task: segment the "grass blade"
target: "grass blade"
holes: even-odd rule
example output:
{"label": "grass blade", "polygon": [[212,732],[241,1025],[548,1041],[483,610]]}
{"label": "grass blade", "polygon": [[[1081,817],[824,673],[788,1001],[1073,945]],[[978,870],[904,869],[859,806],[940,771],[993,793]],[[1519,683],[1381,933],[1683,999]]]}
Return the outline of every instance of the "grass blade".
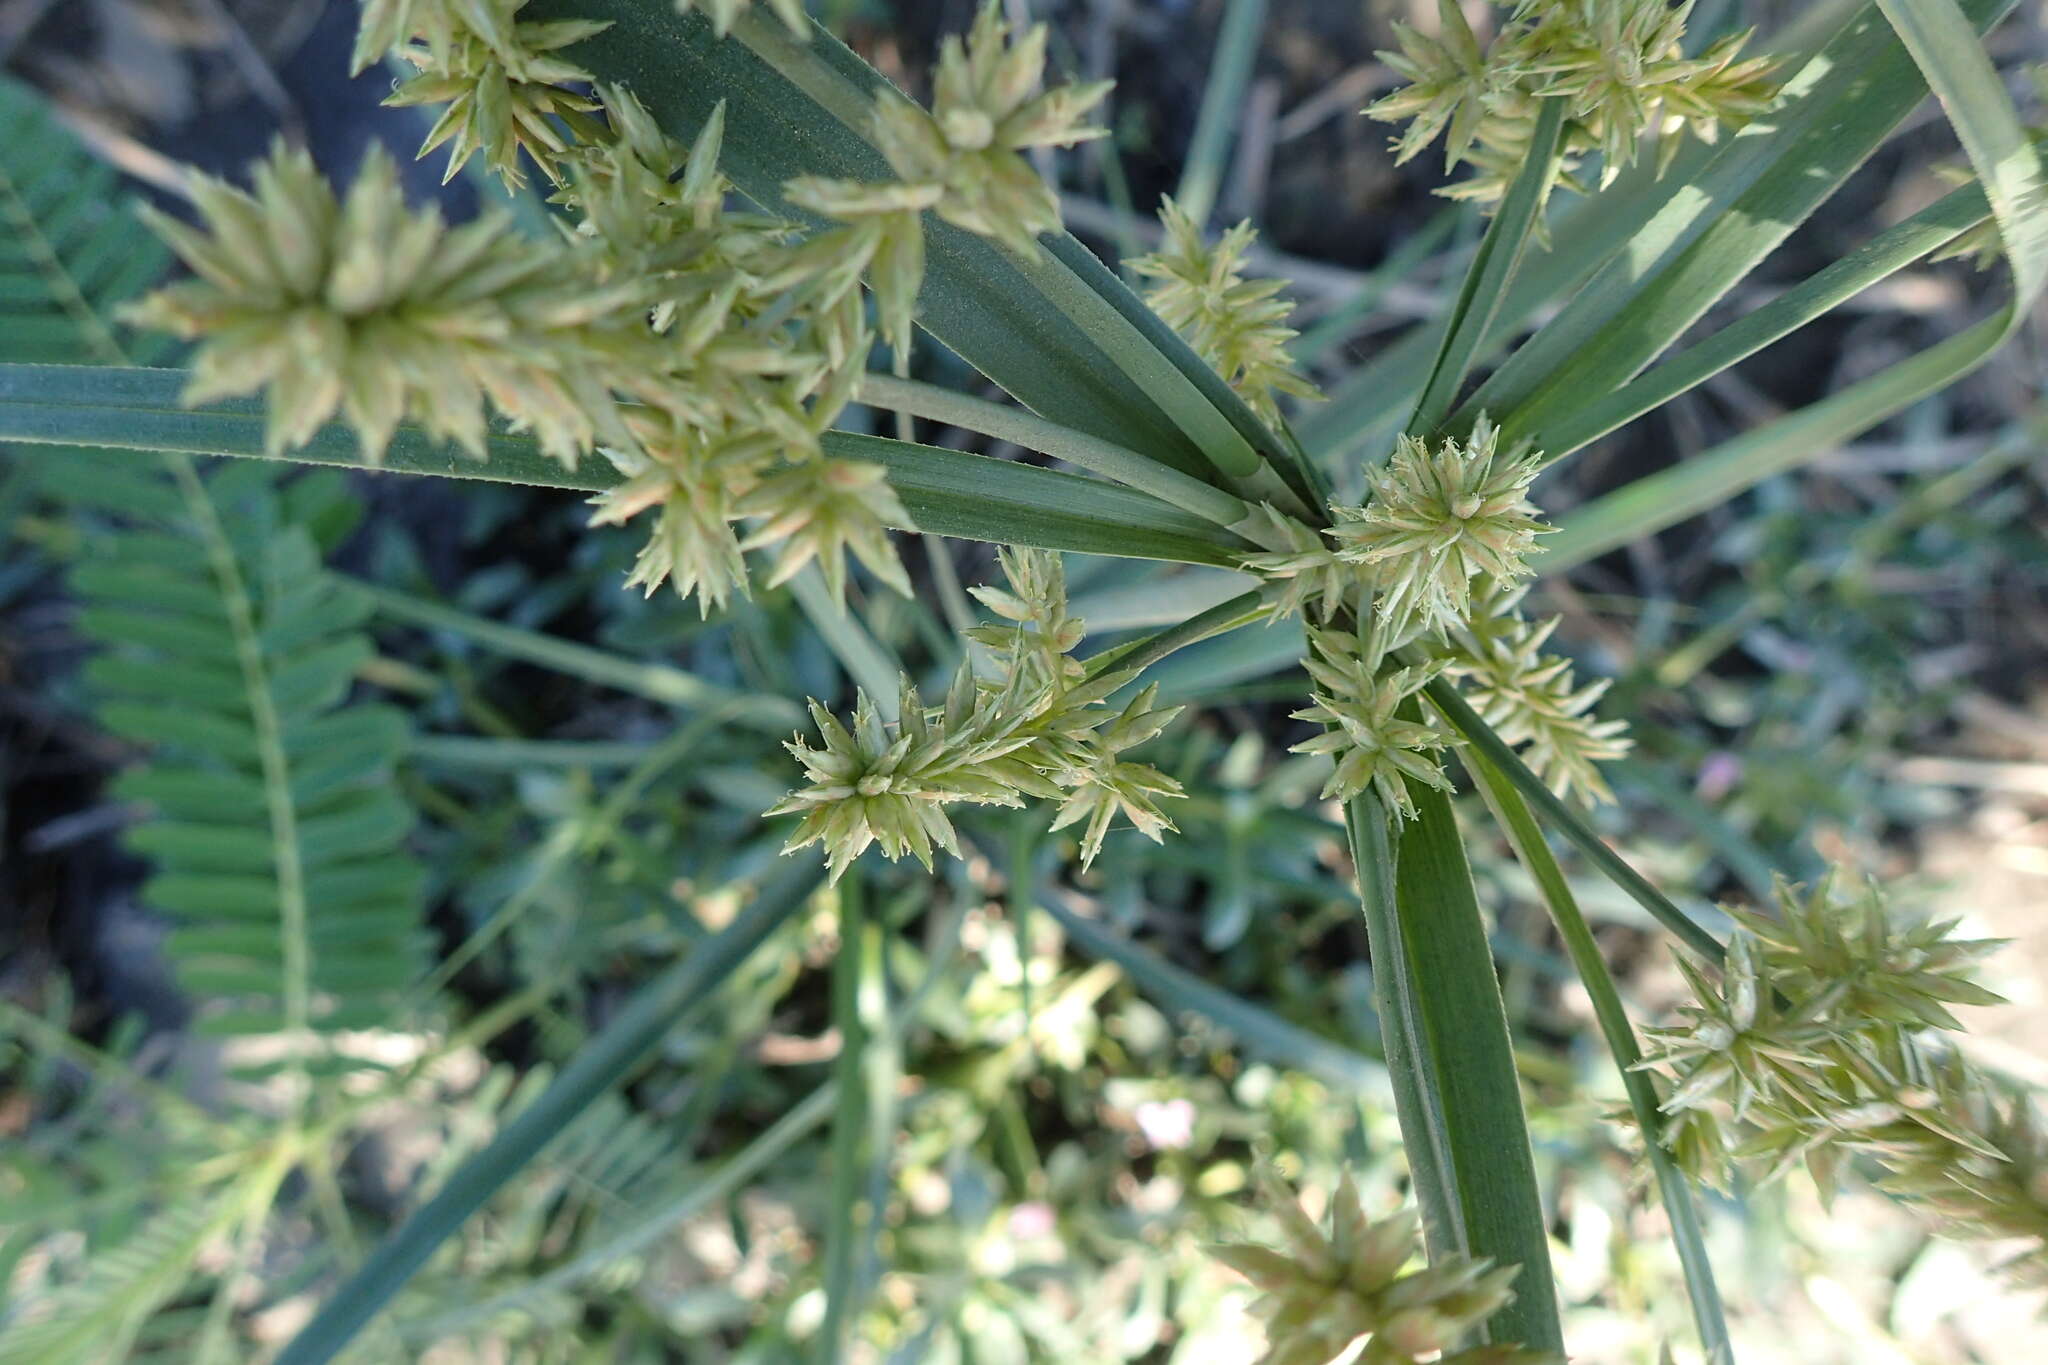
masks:
{"label": "grass blade", "polygon": [[822,868],[805,860],[779,866],[741,915],[635,994],[540,1095],[483,1150],[464,1162],[435,1196],[389,1237],[277,1356],[277,1365],[320,1365],[337,1355],[420,1269],[443,1242],[596,1100],[624,1079],[653,1050],[668,1031],[711,1002],[722,982],[804,903],[822,877]]}
{"label": "grass blade", "polygon": [[[881,464],[909,515],[905,530],[1078,552],[1229,566],[1244,543],[1209,521],[1141,492],[1073,474],[866,435],[828,431],[823,442],[830,455]],[[228,400],[192,411],[178,405],[183,371],[83,366],[0,365],[0,441],[267,458],[362,467],[352,433],[339,422],[323,427],[308,445],[283,458],[265,455],[261,404],[253,399]],[[381,466],[384,471],[480,479],[595,491],[611,487],[620,477],[608,461],[590,458],[571,470],[541,454],[533,438],[495,431],[488,440],[489,460],[478,462],[410,427],[400,428]]]}
{"label": "grass blade", "polygon": [[1692,1312],[1709,1365],[1734,1365],[1735,1359],[1720,1296],[1691,1189],[1656,1136],[1664,1123],[1655,1086],[1648,1074],[1632,1069],[1642,1059],[1633,1028],[1592,933],[1526,802],[1495,766],[1469,748],[1459,754],[1521,862],[1540,888],[1578,975],[1589,996],[1599,1026],[1622,1079],[1632,1113],[1639,1128],[1672,1229],[1673,1240],[1683,1269]]}
{"label": "grass blade", "polygon": [[1576,847],[1609,879],[1639,902],[1657,920],[1699,954],[1717,963],[1723,955],[1722,945],[1609,848],[1577,811],[1557,797],[1449,684],[1440,679],[1429,684],[1424,691],[1431,704],[1480,755],[1497,767],[1547,823]]}
{"label": "grass blade", "polygon": [[1252,510],[1241,500],[1209,484],[1116,444],[1052,423],[1023,408],[999,404],[941,387],[876,373],[863,379],[859,397],[864,403],[974,431],[1053,456],[1152,495],[1219,526],[1228,527],[1245,518]]}
{"label": "grass blade", "polygon": [[1567,101],[1561,98],[1541,99],[1527,158],[1490,222],[1464,278],[1433,365],[1406,431],[1422,437],[1435,433],[1448,414],[1485,339],[1501,312],[1503,300],[1542,212],[1555,172]]}
{"label": "grass blade", "polygon": [[2015,307],[2010,324],[2015,328],[2048,281],[2048,191],[2040,151],[2029,136],[1972,23],[1978,7],[1967,11],[1954,0],[1877,0],[1881,8],[1943,106],[1978,175],[2000,230],[2014,279]]}
{"label": "grass blade", "polygon": [[837,1099],[831,1137],[829,1220],[824,1239],[823,1280],[826,1308],[818,1334],[818,1365],[840,1365],[850,1348],[852,1327],[857,1316],[858,1250],[863,1240],[860,1215],[864,1180],[870,1156],[867,1148],[867,1092],[861,1080],[867,1038],[859,999],[864,989],[866,918],[864,885],[857,869],[838,883],[839,947],[832,974],[832,1014],[840,1042],[834,1077]]}
{"label": "grass blade", "polygon": [[[1718,154],[1579,291],[1567,308],[1526,342],[1459,411],[1458,422],[1485,410],[1504,423],[1542,405],[1571,403],[1631,378],[1743,278],[1858,167],[1922,98],[1926,86],[1907,51],[1873,6],[1854,19],[1788,82],[1776,111],[1723,141]],[[2015,0],[1965,0],[1972,24],[1986,29],[2011,8]]]}
{"label": "grass blade", "polygon": [[428,629],[456,634],[501,655],[665,704],[686,708],[715,708],[731,723],[779,736],[805,720],[801,709],[785,698],[755,693],[740,693],[721,688],[673,666],[636,660],[600,649],[507,624],[340,573],[333,576],[347,583],[383,617]]}
{"label": "grass blade", "polygon": [[[1405,1056],[1396,1070],[1397,1107],[1412,1164],[1419,1149],[1429,1158],[1415,1173],[1433,1258],[1454,1251],[1520,1267],[1514,1301],[1488,1324],[1491,1340],[1562,1352],[1563,1344],[1546,1230],[1503,1000],[1456,822],[1447,793],[1410,783],[1418,815],[1404,824],[1393,847],[1391,923],[1382,903],[1387,877],[1384,816],[1369,801],[1353,800],[1349,814],[1354,852],[1367,855],[1359,867],[1362,904],[1367,907],[1375,976],[1391,975],[1401,1015],[1382,1021],[1391,1067],[1398,1049]],[[1430,1227],[1432,1203],[1447,1226]]]}
{"label": "grass blade", "polygon": [[1990,213],[1981,188],[1964,186],[1890,229],[1703,341],[1671,357],[1608,396],[1588,405],[1580,395],[1574,408],[1554,416],[1540,409],[1520,412],[1501,437],[1510,448],[1525,438],[1553,462],[1657,407],[1783,337],[1977,225]]}
{"label": "grass blade", "polygon": [[1832,396],[1593,500],[1566,517],[1556,534],[1544,538],[1529,563],[1541,573],[1557,573],[1637,539],[1686,520],[1767,479],[1815,459],[1949,384],[1987,358],[2006,339],[2008,319],[2001,313]]}
{"label": "grass blade", "polygon": [[523,1285],[419,1323],[404,1323],[400,1329],[407,1340],[421,1343],[483,1324],[522,1306],[571,1289],[618,1262],[647,1250],[681,1223],[736,1193],[832,1116],[837,1102],[837,1084],[828,1081],[795,1105],[701,1182],[634,1220],[630,1226]]}
{"label": "grass blade", "polygon": [[1143,994],[1173,1015],[1187,1010],[1202,1016],[1235,1037],[1252,1054],[1315,1077],[1347,1093],[1388,1096],[1387,1069],[1372,1058],[1300,1028],[1265,1009],[1209,983],[1082,914],[1056,897],[1040,896],[1036,904],[1057,921],[1080,952],[1117,965]]}
{"label": "grass blade", "polygon": [[1266,0],[1229,0],[1219,31],[1175,199],[1197,224],[1206,222],[1214,206],[1256,57],[1267,10]]}

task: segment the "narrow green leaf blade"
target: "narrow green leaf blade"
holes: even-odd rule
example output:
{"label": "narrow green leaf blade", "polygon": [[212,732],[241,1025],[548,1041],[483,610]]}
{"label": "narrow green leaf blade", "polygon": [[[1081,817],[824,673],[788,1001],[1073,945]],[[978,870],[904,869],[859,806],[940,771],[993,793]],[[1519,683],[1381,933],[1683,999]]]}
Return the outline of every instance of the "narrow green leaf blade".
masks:
{"label": "narrow green leaf blade", "polygon": [[[1374,944],[1374,973],[1397,973],[1406,1021],[1385,1021],[1390,1060],[1399,1037],[1415,1050],[1409,1062],[1423,1112],[1399,1113],[1412,1158],[1419,1143],[1439,1166],[1427,1178],[1444,1181],[1443,1212],[1455,1219],[1455,1237],[1445,1238],[1440,1227],[1431,1243],[1432,1256],[1451,1250],[1520,1268],[1513,1302],[1489,1323],[1490,1340],[1562,1352],[1563,1343],[1547,1234],[1503,1001],[1452,805],[1446,792],[1410,783],[1418,815],[1403,825],[1394,849],[1392,941]],[[1372,847],[1371,821],[1384,818],[1369,803],[1357,802],[1351,816],[1355,849]],[[1378,867],[1360,866],[1360,882],[1385,877],[1383,857]]]}
{"label": "narrow green leaf blade", "polygon": [[1664,1123],[1655,1086],[1648,1075],[1632,1068],[1642,1059],[1632,1024],[1590,928],[1529,807],[1498,768],[1468,748],[1459,754],[1526,870],[1537,883],[1593,1007],[1597,1022],[1622,1080],[1631,1110],[1643,1137],[1685,1277],[1693,1317],[1709,1365],[1735,1365],[1733,1347],[1692,1190],[1657,1137]]}
{"label": "narrow green leaf blade", "polygon": [[[1147,494],[1087,477],[967,453],[849,433],[829,432],[823,442],[830,455],[882,464],[910,517],[906,530],[1069,551],[1228,566],[1241,542],[1211,522]],[[184,372],[133,368],[0,365],[0,440],[122,450],[169,451],[265,458],[262,407],[253,399],[226,400],[192,411],[178,405]],[[532,437],[493,431],[486,461],[475,461],[413,427],[400,428],[380,468],[389,472],[440,475],[594,491],[611,487],[621,477],[608,461],[590,458],[572,470],[543,455]],[[288,460],[361,467],[352,433],[332,422]]]}
{"label": "narrow green leaf blade", "polygon": [[[1458,422],[1485,410],[1504,423],[1548,406],[1582,401],[1587,393],[1609,390],[1636,374],[1773,250],[1869,156],[1923,97],[1926,86],[1907,51],[1873,5],[1849,23],[1787,82],[1779,105],[1768,117],[1723,140],[1718,154],[1579,290],[1569,305],[1524,344],[1458,412]],[[1965,0],[1970,23],[1985,29],[2011,9],[2015,0]]]}

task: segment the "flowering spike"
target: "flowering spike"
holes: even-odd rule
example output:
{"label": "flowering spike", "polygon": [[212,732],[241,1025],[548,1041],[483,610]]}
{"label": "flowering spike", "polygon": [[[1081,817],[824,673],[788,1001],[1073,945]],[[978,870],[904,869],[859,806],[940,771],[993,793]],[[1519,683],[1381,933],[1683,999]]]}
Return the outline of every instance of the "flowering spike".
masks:
{"label": "flowering spike", "polygon": [[129,321],[203,341],[184,400],[193,404],[269,388],[267,448],[274,453],[302,445],[337,414],[349,418],[370,463],[380,458],[399,421],[410,417],[479,458],[484,452],[484,399],[536,432],[545,450],[571,465],[613,421],[604,377],[635,345],[643,286],[582,281],[575,251],[561,244],[525,242],[498,216],[450,230],[435,210],[407,211],[389,155],[373,146],[345,200],[338,202],[307,156],[278,145],[257,171],[255,195],[203,176],[192,181],[203,231],[149,211],[148,220],[200,277],[159,290],[125,312]]}
{"label": "flowering spike", "polygon": [[1396,819],[1413,818],[1417,811],[1405,785],[1408,778],[1443,791],[1451,784],[1435,754],[1452,742],[1437,726],[1399,714],[1413,696],[1443,669],[1440,661],[1399,668],[1385,667],[1384,648],[1376,637],[1363,640],[1346,632],[1310,627],[1311,654],[1305,663],[1316,685],[1312,705],[1293,716],[1325,726],[1324,732],[1292,748],[1292,752],[1330,754],[1337,764],[1321,795],[1346,801],[1370,789]]}
{"label": "flowering spike", "polygon": [[[1215,1246],[1210,1253],[1263,1291],[1251,1310],[1267,1322],[1267,1348],[1258,1365],[1328,1365],[1340,1359],[1360,1359],[1386,1365],[1410,1365],[1425,1358],[1462,1365],[1563,1365],[1561,1356],[1514,1346],[1489,1346],[1460,1351],[1457,1346],[1513,1300],[1512,1284],[1520,1267],[1494,1267],[1490,1261],[1451,1254],[1411,1269],[1420,1252],[1419,1218],[1407,1209],[1379,1221],[1368,1217],[1356,1186],[1347,1175],[1332,1196],[1327,1230],[1309,1217],[1292,1194],[1263,1172],[1260,1182],[1287,1244],[1283,1251],[1253,1242]],[[1351,1354],[1362,1339],[1367,1342],[1363,1356]]]}
{"label": "flowering spike", "polygon": [[1285,281],[1244,279],[1245,255],[1258,235],[1247,221],[1232,227],[1213,247],[1204,241],[1200,227],[1173,198],[1164,199],[1159,213],[1167,236],[1159,250],[1129,262],[1139,274],[1157,281],[1146,289],[1146,301],[1268,424],[1278,421],[1277,393],[1312,399],[1321,397],[1316,387],[1294,372],[1286,346],[1298,333],[1284,323],[1293,306],[1279,296]]}
{"label": "flowering spike", "polygon": [[1446,440],[1433,450],[1425,442],[1403,435],[1387,465],[1372,478],[1372,499],[1362,508],[1335,507],[1338,521],[1331,533],[1343,558],[1375,568],[1381,617],[1390,624],[1441,633],[1463,620],[1471,608],[1471,580],[1482,574],[1506,584],[1530,573],[1524,560],[1544,527],[1525,493],[1541,469],[1540,456],[1526,453],[1499,454],[1497,429],[1482,416],[1465,441]]}
{"label": "flowering spike", "polygon": [[1596,720],[1591,710],[1609,684],[1604,679],[1579,687],[1569,660],[1541,650],[1559,623],[1559,617],[1533,624],[1517,610],[1526,589],[1488,580],[1465,617],[1450,633],[1447,675],[1460,681],[1462,693],[1505,742],[1523,747],[1530,767],[1564,798],[1576,793],[1588,804],[1613,800],[1598,764],[1623,757],[1632,746],[1624,722]]}
{"label": "flowering spike", "polygon": [[1692,58],[1682,44],[1692,5],[1661,0],[1522,0],[1492,40],[1482,48],[1455,0],[1438,0],[1439,33],[1435,37],[1397,23],[1398,51],[1377,54],[1408,82],[1364,110],[1371,119],[1408,125],[1394,143],[1397,162],[1406,162],[1443,135],[1447,170],[1465,162],[1476,175],[1439,193],[1488,205],[1498,203],[1528,158],[1537,102],[1549,98],[1566,102],[1558,183],[1583,191],[1574,169],[1588,156],[1600,156],[1602,186],[1634,162],[1645,137],[1656,140],[1659,170],[1668,165],[1684,132],[1712,144],[1723,126],[1739,127],[1763,113],[1773,101],[1770,58],[1741,58],[1748,33],[1725,36]]}

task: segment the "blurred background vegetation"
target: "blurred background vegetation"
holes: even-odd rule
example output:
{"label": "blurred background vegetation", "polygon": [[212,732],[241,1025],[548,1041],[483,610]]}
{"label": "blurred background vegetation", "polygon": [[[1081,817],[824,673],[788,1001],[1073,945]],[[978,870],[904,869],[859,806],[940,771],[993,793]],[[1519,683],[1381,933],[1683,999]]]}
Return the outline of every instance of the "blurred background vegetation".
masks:
{"label": "blurred background vegetation", "polygon": [[[786,833],[758,816],[795,778],[781,747],[810,695],[844,711],[856,678],[949,668],[962,584],[993,578],[993,548],[932,542],[910,561],[919,597],[858,590],[852,617],[780,590],[718,615],[621,591],[634,534],[588,530],[571,494],[390,476],[235,474],[236,535],[303,538],[327,560],[330,628],[366,634],[345,709],[399,714],[390,761],[405,817],[379,844],[406,913],[330,987],[362,998],[341,1039],[340,1113],[268,1218],[179,1225],[229,1159],[252,1159],[279,1104],[276,1038],[218,1012],[201,950],[148,904],[149,834],[114,778],[136,759],[85,663],[123,624],[92,571],[122,556],[107,509],[45,454],[0,453],[0,1271],[13,1304],[105,1294],[156,1304],[132,1337],[87,1334],[64,1359],[262,1359],[304,1321],[323,1292],[658,971],[733,916]],[[840,1333],[861,1361],[1237,1362],[1257,1349],[1243,1287],[1201,1248],[1250,1229],[1249,1173],[1269,1163],[1321,1190],[1347,1165],[1383,1209],[1405,1183],[1348,864],[1313,762],[1295,757],[1299,645],[1278,626],[1192,650],[1161,671],[1170,699],[1196,703],[1152,752],[1191,792],[1163,849],[1123,831],[1085,875],[1039,811],[966,820],[975,855],[930,875],[872,862],[810,906],[632,1079],[441,1252],[364,1360],[787,1362]],[[1540,584],[1583,674],[1617,679],[1603,711],[1632,720],[1639,744],[1600,823],[1619,848],[1689,906],[1762,898],[1773,868],[1803,877],[1840,858],[1887,880],[1898,899],[2016,941],[1989,972],[2011,1006],[1969,1013],[1979,1060],[2035,1086],[2048,1082],[2048,581],[2048,397],[2039,327],[1957,388],[1689,523]],[[1069,71],[1116,78],[1109,140],[1058,160],[1069,225],[1109,257],[1144,248],[1162,192],[1205,186],[1218,220],[1259,226],[1262,271],[1292,278],[1302,359],[1333,401],[1294,419],[1346,486],[1372,433],[1374,362],[1409,323],[1442,310],[1482,223],[1441,198],[1429,156],[1401,169],[1358,109],[1393,79],[1373,55],[1422,0],[1272,0],[1257,28],[1226,26],[1221,0],[1030,0]],[[188,163],[233,173],[280,132],[343,180],[373,140],[411,158],[422,111],[379,107],[390,73],[345,78],[351,0],[0,0],[10,175],[77,136],[122,179],[69,176],[82,213],[120,215]],[[1826,1210],[1801,1179],[1708,1207],[1710,1236],[1745,1362],[2020,1362],[2039,1358],[2039,1304],[1988,1274],[1991,1253],[1939,1241],[1863,1187]],[[1681,1278],[1615,1109],[1620,1092],[1542,909],[1501,847],[1477,866],[1517,1039],[1576,1360],[1646,1363],[1689,1337]],[[1564,466],[1537,490],[1551,514],[1834,390],[1983,316],[1995,291],[1955,260],[1910,270]],[[1754,280],[1748,305],[1934,199],[1961,158],[1931,102]],[[920,90],[938,37],[970,22],[970,0],[825,0],[813,10],[898,83]],[[1223,597],[1209,572],[1074,558],[1075,611],[1106,639]],[[1662,941],[1629,903],[1590,880],[1577,888],[1643,1021],[1678,992]],[[2001,69],[2048,59],[2048,7],[2027,6],[1992,38]],[[1693,32],[1780,26],[1811,6],[1700,0]],[[500,193],[479,177],[438,185],[438,160],[409,168],[411,191],[465,217]],[[835,1020],[831,979],[849,959],[888,987]],[[154,1266],[112,1287],[81,1269],[123,1244]],[[825,1321],[828,1278],[866,1305],[849,1323]],[[828,1255],[826,1231],[858,1205],[860,1237]],[[923,423],[920,439],[961,446],[984,439]],[[113,264],[154,259],[125,227]],[[857,1142],[831,1120],[858,1097]]]}

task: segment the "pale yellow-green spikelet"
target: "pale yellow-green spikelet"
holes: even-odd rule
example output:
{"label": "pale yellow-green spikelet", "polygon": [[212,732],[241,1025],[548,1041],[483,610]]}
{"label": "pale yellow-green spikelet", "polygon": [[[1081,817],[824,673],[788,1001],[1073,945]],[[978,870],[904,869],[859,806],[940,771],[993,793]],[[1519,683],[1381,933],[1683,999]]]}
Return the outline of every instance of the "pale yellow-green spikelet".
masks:
{"label": "pale yellow-green spikelet", "polygon": [[[1428,1360],[1447,1365],[1563,1365],[1562,1356],[1512,1345],[1460,1346],[1515,1298],[1511,1287],[1520,1269],[1451,1253],[1420,1265],[1420,1220],[1411,1209],[1373,1220],[1348,1173],[1333,1192],[1324,1222],[1312,1219],[1289,1190],[1262,1169],[1259,1180],[1267,1211],[1280,1221],[1283,1244],[1238,1243],[1212,1247],[1211,1254],[1247,1278],[1261,1293],[1252,1310],[1266,1322],[1267,1348],[1255,1365],[1328,1365],[1340,1359],[1362,1359],[1380,1365],[1401,1365]],[[1350,1355],[1363,1341],[1363,1356]]]}
{"label": "pale yellow-green spikelet", "polygon": [[1507,586],[1488,580],[1459,624],[1450,631],[1447,673],[1459,682],[1461,692],[1503,741],[1521,747],[1527,764],[1562,797],[1577,795],[1588,804],[1613,800],[1599,765],[1625,756],[1632,746],[1623,721],[1598,719],[1591,710],[1609,686],[1605,678],[1580,686],[1568,658],[1543,653],[1543,646],[1559,624],[1560,617],[1532,623],[1518,610],[1526,585]]}
{"label": "pale yellow-green spikelet", "polygon": [[1061,227],[1057,196],[1020,153],[1035,147],[1069,146],[1104,134],[1082,119],[1109,91],[1110,81],[1043,88],[1047,32],[1041,23],[1016,35],[995,0],[989,0],[965,39],[950,35],[942,45],[929,112],[889,89],[878,94],[872,117],[874,139],[896,178],[880,184],[806,176],[792,182],[793,202],[854,227],[879,218],[880,228],[846,238],[848,250],[863,250],[879,267],[871,280],[881,306],[885,334],[901,354],[907,340],[909,312],[923,279],[923,248],[917,215],[927,210],[968,231],[994,239],[1021,256],[1036,258],[1038,236]]}
{"label": "pale yellow-green spikelet", "polygon": [[1379,616],[1392,626],[1440,634],[1468,617],[1473,581],[1481,576],[1509,584],[1529,573],[1525,558],[1546,528],[1525,493],[1542,468],[1537,454],[1498,452],[1498,430],[1482,416],[1464,441],[1446,439],[1436,446],[1403,434],[1389,462],[1371,478],[1371,499],[1362,507],[1336,507],[1337,521],[1331,531],[1341,557],[1374,568]]}
{"label": "pale yellow-green spikelet", "polygon": [[1285,280],[1244,278],[1245,254],[1258,235],[1248,222],[1239,222],[1212,247],[1202,239],[1201,227],[1169,196],[1159,211],[1167,235],[1159,250],[1131,261],[1132,269],[1155,282],[1146,288],[1146,301],[1268,424],[1278,422],[1277,394],[1312,399],[1322,396],[1316,388],[1293,370],[1286,344],[1299,334],[1284,324],[1293,306],[1280,296]]}
{"label": "pale yellow-green spikelet", "polygon": [[1669,1119],[1658,1138],[1689,1173],[1719,1185],[1739,1171],[1767,1181],[1803,1165],[1828,1198],[1849,1158],[1867,1155],[1885,1172],[1880,1183],[1959,1235],[2018,1240],[2022,1247],[2006,1264],[2021,1279],[2048,1284],[2048,1150],[2029,1098],[1988,1077],[1942,1036],[1961,1027],[1948,1007],[2001,1001],[1975,979],[1975,968],[1999,943],[1955,937],[1956,921],[1899,922],[1872,883],[1846,886],[1833,874],[1811,889],[1779,881],[1774,916],[1736,908],[1726,959],[1719,967],[1681,957],[1691,996],[1675,1025],[1645,1031],[1650,1046],[1640,1067],[1661,1073],[1670,1087],[1662,1105]]}
{"label": "pale yellow-green spikelet", "polygon": [[522,240],[501,217],[448,229],[436,210],[407,210],[392,161],[373,146],[345,200],[339,202],[305,155],[279,145],[255,173],[253,194],[202,176],[191,183],[201,223],[197,229],[151,211],[149,221],[199,277],[158,291],[127,311],[129,321],[201,341],[186,399],[190,404],[268,389],[267,448],[274,453],[302,445],[326,422],[343,415],[355,429],[367,460],[378,460],[400,421],[409,418],[480,457],[484,450],[486,394],[504,414],[532,428],[550,454],[572,463],[612,417],[601,373],[634,343],[639,286],[581,283],[571,248]]}
{"label": "pale yellow-green spikelet", "polygon": [[1397,50],[1377,54],[1407,82],[1365,109],[1374,120],[1408,124],[1394,144],[1397,161],[1406,162],[1443,135],[1447,170],[1466,163],[1476,173],[1440,193],[1489,205],[1497,203],[1529,157],[1539,100],[1556,99],[1565,102],[1559,182],[1583,192],[1575,170],[1587,156],[1600,156],[1602,185],[1633,164],[1644,141],[1654,141],[1660,171],[1678,150],[1682,133],[1711,144],[1723,127],[1739,127],[1767,111],[1774,97],[1771,58],[1742,58],[1749,33],[1730,34],[1690,58],[1681,45],[1693,4],[1650,0],[1520,0],[1485,43],[1474,31],[1457,0],[1438,0],[1435,34],[1396,23]]}
{"label": "pale yellow-green spikelet", "polygon": [[1081,639],[1083,624],[1069,613],[1058,555],[1006,547],[1000,554],[1009,586],[973,590],[1003,621],[969,632],[993,657],[996,676],[981,678],[963,661],[943,705],[928,708],[905,681],[898,724],[886,725],[869,699],[860,699],[851,727],[842,725],[815,701],[811,705],[822,748],[797,740],[788,745],[810,780],[771,812],[803,815],[785,851],[822,843],[835,876],[871,845],[893,859],[909,854],[929,864],[934,847],[958,852],[946,807],[956,803],[1020,805],[1027,796],[1060,803],[1053,828],[1081,824],[1083,863],[1092,860],[1118,813],[1154,840],[1171,827],[1157,801],[1183,794],[1174,779],[1120,755],[1156,736],[1182,709],[1156,705],[1157,687],[1147,687],[1119,711],[1103,702],[1134,675],[1114,669],[1092,674],[1070,653]]}
{"label": "pale yellow-green spikelet", "polygon": [[608,21],[566,20],[536,23],[518,18],[529,0],[373,0],[363,10],[353,61],[359,71],[387,52],[394,52],[417,71],[387,98],[388,105],[445,105],[421,147],[421,155],[445,144],[449,149],[448,179],[478,152],[511,190],[523,184],[522,152],[555,180],[574,147],[598,126],[589,117],[599,106],[572,87],[591,81],[589,73],[563,55],[563,50],[608,28]]}
{"label": "pale yellow-green spikelet", "polygon": [[1408,778],[1444,791],[1451,785],[1436,755],[1452,741],[1433,723],[1400,715],[1407,702],[1443,670],[1439,659],[1399,668],[1387,666],[1388,646],[1376,626],[1363,638],[1349,632],[1311,627],[1308,634],[1311,651],[1305,664],[1315,684],[1311,705],[1293,716],[1325,727],[1321,733],[1293,747],[1293,752],[1329,754],[1336,765],[1321,795],[1345,801],[1371,790],[1395,819],[1413,818],[1417,811],[1407,788]]}

